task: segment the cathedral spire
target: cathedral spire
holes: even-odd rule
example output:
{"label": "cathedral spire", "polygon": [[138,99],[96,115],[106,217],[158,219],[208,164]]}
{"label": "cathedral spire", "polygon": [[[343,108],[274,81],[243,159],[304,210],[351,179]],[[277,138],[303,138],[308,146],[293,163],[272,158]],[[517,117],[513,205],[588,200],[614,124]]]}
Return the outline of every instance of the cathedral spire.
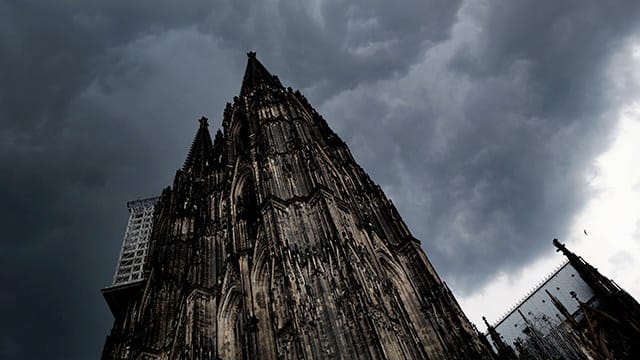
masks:
{"label": "cathedral spire", "polygon": [[481,317],[487,328],[489,334],[493,342],[498,353],[498,358],[502,360],[502,359],[506,360],[515,359],[517,358],[512,348],[504,342],[501,335],[497,331],[494,326],[490,325],[485,316]]}
{"label": "cathedral spire", "polygon": [[572,326],[574,329],[578,328],[578,325],[575,319],[571,314],[569,311],[562,303],[558,298],[553,295],[546,289],[545,288],[545,293],[549,296],[552,302],[552,303],[565,318]]}
{"label": "cathedral spire", "polygon": [[599,295],[607,296],[619,292],[620,288],[609,279],[604,276],[595,268],[581,257],[567,249],[565,245],[559,242],[558,239],[553,239],[553,244],[557,249],[556,251],[561,252],[566,256],[571,264],[592,289]]}
{"label": "cathedral spire", "polygon": [[214,161],[213,147],[210,135],[208,129],[208,119],[203,116],[199,121],[200,125],[192,144],[182,170],[187,173],[191,173],[196,176],[200,176],[206,173],[206,170],[210,168],[213,165]]}
{"label": "cathedral spire", "polygon": [[562,252],[572,263],[578,261],[579,261],[579,257],[575,254],[566,248],[565,244],[560,243],[555,237],[553,240],[553,244],[556,248],[557,250],[555,251],[560,252]]}
{"label": "cathedral spire", "polygon": [[257,88],[262,85],[269,87],[281,88],[282,86],[277,77],[271,74],[257,58],[255,52],[251,51],[247,53],[248,59],[247,65],[243,79],[240,94],[243,95],[247,95]]}

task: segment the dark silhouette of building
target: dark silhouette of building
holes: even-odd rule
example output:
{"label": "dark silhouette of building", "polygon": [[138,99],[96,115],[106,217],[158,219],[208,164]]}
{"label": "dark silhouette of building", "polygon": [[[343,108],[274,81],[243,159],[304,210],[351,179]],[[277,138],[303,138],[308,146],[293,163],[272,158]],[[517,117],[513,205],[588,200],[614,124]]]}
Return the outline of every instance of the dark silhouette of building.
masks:
{"label": "dark silhouette of building", "polygon": [[300,93],[286,88],[256,58],[255,53],[250,53],[239,96],[223,110],[223,132],[219,130],[211,141],[207,119],[203,117],[183,168],[176,173],[172,187],[164,189],[157,203],[142,276],[138,281],[118,284],[102,290],[116,321],[104,347],[103,358],[112,359],[484,359],[493,358],[487,343],[465,316],[445,283],[441,280],[391,202],[352,157],[346,144],[340,139]]}
{"label": "dark silhouette of building", "polygon": [[552,244],[567,257],[568,261],[546,279],[494,326],[487,324],[489,336],[492,340],[500,359],[566,359],[570,360],[595,359],[640,359],[640,306],[637,301],[621,288],[580,257],[570,251],[555,238]]}

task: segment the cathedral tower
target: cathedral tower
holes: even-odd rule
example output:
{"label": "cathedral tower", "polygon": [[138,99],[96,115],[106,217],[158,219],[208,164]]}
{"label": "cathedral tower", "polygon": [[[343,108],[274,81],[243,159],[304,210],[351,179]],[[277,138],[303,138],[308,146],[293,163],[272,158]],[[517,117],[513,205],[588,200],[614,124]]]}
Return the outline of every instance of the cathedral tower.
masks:
{"label": "cathedral tower", "polygon": [[183,168],[177,171],[172,188],[166,188],[155,206],[154,221],[142,278],[137,283],[111,286],[103,291],[116,320],[104,347],[103,359],[488,359],[492,356],[427,258],[394,207],[381,190],[355,162],[347,146],[299,92],[286,88],[258,61],[254,53],[250,53],[239,96],[224,111],[222,127],[211,141],[207,119],[203,117]]}

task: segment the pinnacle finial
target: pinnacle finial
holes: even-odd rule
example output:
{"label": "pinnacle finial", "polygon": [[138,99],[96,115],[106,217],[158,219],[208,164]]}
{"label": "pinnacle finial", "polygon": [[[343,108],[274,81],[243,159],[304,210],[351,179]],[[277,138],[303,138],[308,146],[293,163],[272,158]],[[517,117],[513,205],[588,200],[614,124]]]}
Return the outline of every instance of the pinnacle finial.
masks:
{"label": "pinnacle finial", "polygon": [[248,58],[256,58],[256,52],[252,51],[249,51],[247,54]]}
{"label": "pinnacle finial", "polygon": [[561,252],[570,259],[575,256],[573,253],[566,248],[565,244],[561,243],[560,243],[558,239],[554,238],[552,242],[555,247],[557,252]]}
{"label": "pinnacle finial", "polygon": [[214,158],[211,138],[208,129],[208,119],[203,115],[199,120],[200,125],[197,131],[194,139],[192,143],[183,167],[183,172],[192,174],[195,176],[204,176],[210,165],[214,163]]}
{"label": "pinnacle finial", "polygon": [[488,329],[491,329],[492,327],[487,320],[485,316],[482,316],[482,320],[483,320],[485,324]]}
{"label": "pinnacle finial", "polygon": [[579,299],[576,292],[574,291],[570,291],[569,293],[572,298],[579,302],[581,301]]}

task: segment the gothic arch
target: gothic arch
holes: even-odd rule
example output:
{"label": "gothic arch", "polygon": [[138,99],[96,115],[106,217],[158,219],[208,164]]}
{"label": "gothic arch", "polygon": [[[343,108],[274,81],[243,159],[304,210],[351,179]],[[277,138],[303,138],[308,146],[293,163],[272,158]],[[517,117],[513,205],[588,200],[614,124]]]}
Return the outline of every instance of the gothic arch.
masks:
{"label": "gothic arch", "polygon": [[255,319],[256,333],[256,345],[264,359],[276,357],[276,349],[274,348],[275,340],[272,324],[271,297],[271,281],[269,247],[262,229],[260,229],[258,237],[253,254],[253,262],[250,279],[252,295],[252,308]]}
{"label": "gothic arch", "polygon": [[[269,278],[269,251],[268,247],[267,240],[264,236],[258,236],[258,240],[256,243],[253,253],[253,266],[251,278],[252,283],[257,283],[264,280],[269,281],[268,276]],[[264,235],[262,229],[259,231],[259,235]]]}
{"label": "gothic arch", "polygon": [[237,359],[241,358],[242,352],[242,300],[242,294],[236,284],[234,285],[228,291],[221,304],[218,317],[218,343],[220,356],[225,359]]}
{"label": "gothic arch", "polygon": [[328,182],[327,186],[333,190],[339,191],[339,194],[343,194],[347,189],[346,185],[342,180],[340,173],[329,156],[320,145],[316,143],[314,146],[315,147],[315,151],[318,156],[317,160],[320,168],[326,169],[325,175]]}
{"label": "gothic arch", "polygon": [[391,278],[396,280],[400,280],[406,275],[403,270],[392,257],[392,255],[387,252],[383,250],[377,250],[376,253],[378,261],[384,273],[385,273]]}
{"label": "gothic arch", "polygon": [[257,193],[254,181],[252,176],[250,170],[246,169],[237,176],[232,193],[232,208],[233,240],[233,249],[237,252],[251,251],[254,247],[257,235],[259,215]]}
{"label": "gothic arch", "polygon": [[[391,301],[395,297],[401,308],[399,312],[396,309],[395,313],[403,314],[404,320],[400,322],[405,328],[406,336],[404,339],[398,339],[404,346],[407,351],[419,348],[416,346],[410,346],[406,347],[406,341],[410,342],[417,338],[415,333],[420,333],[419,338],[424,338],[438,339],[433,327],[433,324],[423,316],[419,316],[423,311],[423,305],[419,299],[415,296],[416,290],[401,265],[394,260],[391,254],[383,250],[378,250],[377,253],[378,260],[383,274],[387,274],[389,283],[392,288]],[[443,351],[440,342],[433,342],[421,344],[432,351]],[[407,327],[404,326],[408,323],[413,325]],[[414,354],[409,357],[414,357],[418,354]]]}
{"label": "gothic arch", "polygon": [[230,133],[230,138],[232,142],[233,156],[236,158],[242,156],[248,156],[251,142],[250,137],[250,125],[248,119],[235,115],[240,118],[235,118]]}

